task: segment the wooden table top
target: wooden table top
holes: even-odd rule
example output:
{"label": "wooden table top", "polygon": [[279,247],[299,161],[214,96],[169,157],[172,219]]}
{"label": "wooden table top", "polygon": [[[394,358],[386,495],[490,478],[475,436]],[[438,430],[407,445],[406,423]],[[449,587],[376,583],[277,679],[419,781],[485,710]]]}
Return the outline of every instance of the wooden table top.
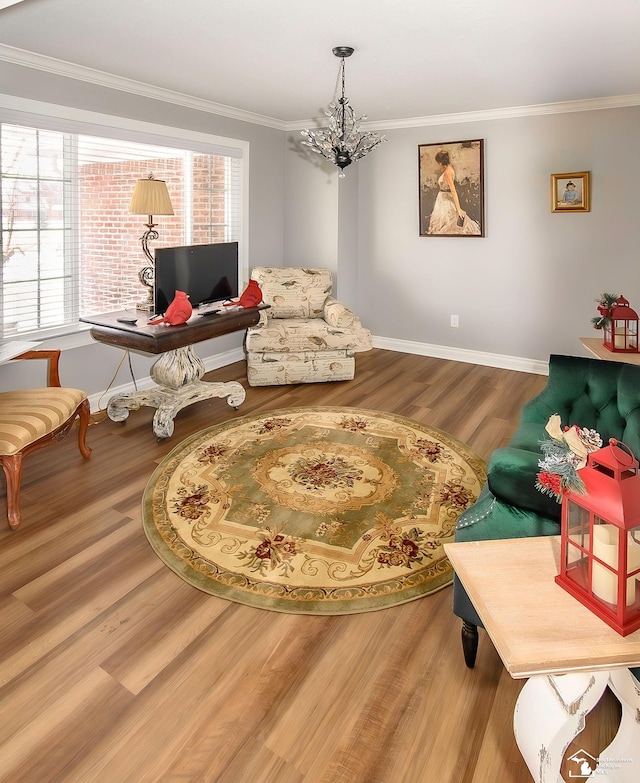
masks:
{"label": "wooden table top", "polygon": [[605,360],[621,362],[636,365],[640,365],[640,353],[621,353],[613,352],[604,347],[602,338],[586,338],[580,338],[581,344],[593,355],[597,358]]}
{"label": "wooden table top", "polygon": [[479,615],[507,670],[515,679],[540,674],[559,674],[577,671],[591,671],[640,665],[640,630],[623,638],[557,584],[554,579],[560,569],[560,538],[556,536],[452,543],[444,545],[445,551]]}
{"label": "wooden table top", "polygon": [[[215,315],[199,316],[196,311],[187,323],[175,326],[165,324],[149,325],[150,313],[130,310],[113,312],[80,318],[80,320],[91,325],[91,335],[97,341],[118,347],[141,351],[153,354],[159,354],[253,326],[259,322],[260,310],[268,309],[269,305],[260,305],[256,307],[225,310]],[[118,321],[120,317],[136,318],[136,322],[132,324],[123,323]]]}

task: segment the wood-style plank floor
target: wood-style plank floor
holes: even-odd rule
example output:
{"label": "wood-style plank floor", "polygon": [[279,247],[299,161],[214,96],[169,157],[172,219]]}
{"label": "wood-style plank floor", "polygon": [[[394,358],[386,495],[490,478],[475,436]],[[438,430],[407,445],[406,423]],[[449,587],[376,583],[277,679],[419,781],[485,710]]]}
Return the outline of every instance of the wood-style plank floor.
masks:
{"label": "wood-style plank floor", "polygon": [[[338,617],[294,616],[247,608],[197,591],[166,568],[150,549],[141,527],[141,494],[156,464],[185,436],[231,417],[292,406],[343,405],[395,412],[451,433],[485,458],[511,438],[522,405],[545,385],[545,377],[375,349],[358,357],[355,381],[251,389],[237,413],[219,399],[199,403],[177,415],[174,438],[159,444],[151,432],[152,409],[133,411],[124,427],[100,416],[87,438],[94,451],[87,463],[80,457],[72,433],[64,442],[36,453],[25,461],[22,495],[23,525],[13,533],[7,528],[4,484],[0,490],[0,781],[15,783],[155,783],[159,781],[245,783],[517,783],[532,780],[513,739],[512,714],[522,682],[510,679],[483,630],[475,670],[465,668],[460,644],[460,622],[451,612],[451,588],[399,607],[366,614]],[[615,707],[604,705],[593,742],[604,748],[616,718]],[[246,380],[243,361],[209,374],[207,380]]]}

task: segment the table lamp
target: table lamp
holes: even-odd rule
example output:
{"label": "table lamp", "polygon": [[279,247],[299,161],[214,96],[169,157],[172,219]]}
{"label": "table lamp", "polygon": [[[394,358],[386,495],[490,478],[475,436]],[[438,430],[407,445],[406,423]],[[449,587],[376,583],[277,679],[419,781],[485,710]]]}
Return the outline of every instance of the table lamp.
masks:
{"label": "table lamp", "polygon": [[153,221],[153,215],[173,215],[174,212],[165,181],[154,179],[152,173],[147,179],[138,179],[131,199],[129,209],[130,214],[148,215],[147,229],[141,237],[142,249],[149,263],[139,271],[139,279],[142,285],[148,288],[148,295],[146,300],[137,305],[138,310],[153,311],[154,307],[153,301],[154,259],[149,249],[149,241],[158,239],[158,232],[154,230],[156,225]]}

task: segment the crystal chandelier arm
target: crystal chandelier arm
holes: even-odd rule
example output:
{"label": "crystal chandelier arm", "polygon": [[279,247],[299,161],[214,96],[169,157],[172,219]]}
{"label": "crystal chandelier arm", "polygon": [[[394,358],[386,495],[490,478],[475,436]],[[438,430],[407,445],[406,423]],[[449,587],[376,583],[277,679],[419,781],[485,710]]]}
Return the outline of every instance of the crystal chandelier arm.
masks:
{"label": "crystal chandelier arm", "polygon": [[341,59],[337,82],[341,83],[341,97],[329,103],[329,110],[324,113],[328,119],[328,127],[314,130],[305,129],[300,132],[306,139],[301,143],[309,147],[340,168],[340,177],[344,177],[344,168],[367,154],[382,142],[387,141],[385,137],[369,131],[362,131],[358,123],[366,118],[365,114],[358,118],[345,95],[345,59],[353,53],[353,47],[340,46],[333,49],[333,54]]}

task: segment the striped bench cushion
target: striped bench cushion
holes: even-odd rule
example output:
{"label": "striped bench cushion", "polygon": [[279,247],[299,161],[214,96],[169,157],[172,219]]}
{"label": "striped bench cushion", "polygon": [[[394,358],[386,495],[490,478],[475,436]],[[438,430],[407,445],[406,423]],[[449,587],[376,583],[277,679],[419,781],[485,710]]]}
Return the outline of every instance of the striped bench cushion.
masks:
{"label": "striped bench cushion", "polygon": [[4,392],[0,393],[0,455],[16,454],[30,444],[58,428],[67,421],[86,396],[85,392],[71,388],[48,387],[44,388]]}

